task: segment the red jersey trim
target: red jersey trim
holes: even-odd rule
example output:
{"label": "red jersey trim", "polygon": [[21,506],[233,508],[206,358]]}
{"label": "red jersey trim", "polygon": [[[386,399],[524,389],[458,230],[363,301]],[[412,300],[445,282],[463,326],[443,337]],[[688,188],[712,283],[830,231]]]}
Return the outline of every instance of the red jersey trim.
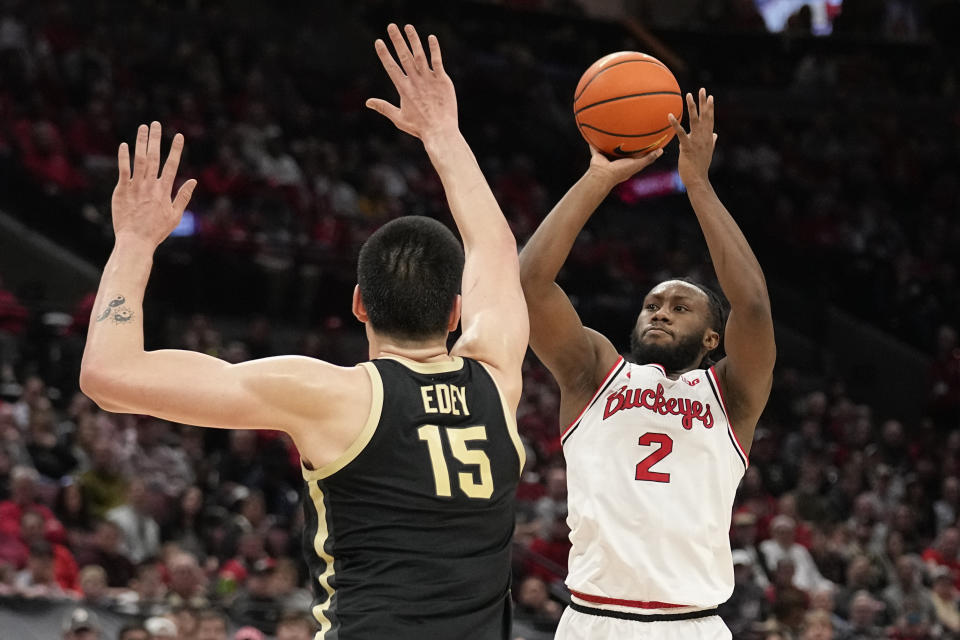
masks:
{"label": "red jersey trim", "polygon": [[564,428],[561,434],[561,440],[568,432],[583,416],[587,409],[591,406],[608,382],[611,376],[617,368],[623,361],[623,357],[619,356],[617,360],[607,373],[590,400],[585,405],[576,418],[576,419]]}
{"label": "red jersey trim", "polygon": [[708,370],[708,373],[712,378],[718,393],[724,413],[727,417],[728,429],[739,452],[748,467],[749,465],[749,458],[741,444],[733,427],[729,414],[721,385],[715,371],[715,369],[712,365]]}
{"label": "red jersey trim", "polygon": [[600,604],[607,604],[648,610],[653,609],[687,608],[692,605],[673,604],[654,601],[639,601],[611,598],[591,595],[572,590],[571,589],[570,593],[580,599],[589,602]]}

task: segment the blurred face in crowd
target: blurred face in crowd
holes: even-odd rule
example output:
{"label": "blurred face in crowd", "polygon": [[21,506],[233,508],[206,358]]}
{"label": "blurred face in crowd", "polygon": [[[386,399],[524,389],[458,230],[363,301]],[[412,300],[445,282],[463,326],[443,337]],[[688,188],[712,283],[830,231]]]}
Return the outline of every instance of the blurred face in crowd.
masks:
{"label": "blurred face in crowd", "polygon": [[76,631],[66,633],[64,636],[64,640],[101,640],[101,635],[97,630],[84,628]]}
{"label": "blurred face in crowd", "polygon": [[870,583],[872,576],[872,569],[870,560],[865,556],[861,555],[855,557],[848,566],[846,575],[848,585],[864,586]]}
{"label": "blurred face in crowd", "polygon": [[118,640],[151,640],[150,635],[145,629],[128,629],[119,636]]}
{"label": "blurred face in crowd", "polygon": [[814,591],[811,596],[810,606],[812,610],[816,610],[830,612],[834,611],[835,605],[834,593],[832,589],[821,589],[823,590]]}
{"label": "blurred face in crowd", "polygon": [[197,628],[198,622],[195,612],[187,608],[183,608],[174,612],[172,616],[179,632],[183,638],[193,638]]}
{"label": "blurred face in crowd", "polygon": [[960,500],[960,482],[954,475],[944,479],[942,493],[943,491],[943,500],[950,504],[956,505]]}
{"label": "blurred face in crowd", "polygon": [[13,470],[11,488],[11,499],[19,505],[28,505],[34,503],[36,496],[36,478],[35,473],[30,469],[23,467],[17,467]]}
{"label": "blurred face in crowd", "polygon": [[229,441],[231,454],[242,459],[252,459],[256,454],[256,448],[257,436],[256,432],[248,430],[235,430],[230,432],[230,439]]}
{"label": "blurred face in crowd", "polygon": [[833,640],[834,636],[833,627],[828,614],[821,612],[811,612],[805,617],[804,628],[801,636],[801,640]]}
{"label": "blurred face in crowd", "polygon": [[195,637],[195,640],[227,640],[227,628],[223,619],[217,618],[206,618],[199,621]]}
{"label": "blurred face in crowd", "polygon": [[791,523],[784,521],[773,527],[771,532],[774,540],[782,547],[787,548],[793,545],[795,533],[795,526]]}
{"label": "blurred face in crowd", "polygon": [[955,589],[949,574],[937,576],[934,580],[932,587],[932,589],[937,596],[943,600],[952,601],[955,593]]}
{"label": "blurred face in crowd", "polygon": [[631,335],[631,353],[638,364],[654,363],[662,365],[668,372],[684,371],[697,366],[705,354],[718,346],[720,338],[719,334],[711,328],[711,312],[709,297],[696,286],[682,281],[673,280],[662,283],[653,288],[644,299],[643,307]]}
{"label": "blurred face in crowd", "polygon": [[101,522],[98,526],[96,531],[95,538],[96,545],[101,551],[114,553],[118,552],[121,539],[121,535],[117,526],[111,522]]}
{"label": "blurred face in crowd", "polygon": [[556,500],[562,500],[566,498],[567,494],[567,477],[566,470],[562,468],[552,468],[547,473],[546,481],[547,485],[547,495]]}
{"label": "blurred face in crowd", "polygon": [[876,604],[868,594],[861,593],[855,596],[850,606],[850,622],[855,626],[861,628],[874,626],[877,609]]}
{"label": "blurred face in crowd", "polygon": [[941,537],[941,542],[940,549],[942,554],[948,559],[955,559],[960,549],[960,532],[955,528],[949,528],[944,531]]}
{"label": "blurred face in crowd", "polygon": [[312,626],[308,620],[292,620],[290,621],[281,622],[278,626],[276,634],[276,640],[313,640],[314,636],[314,631]]}
{"label": "blurred face in crowd", "polygon": [[192,595],[196,588],[199,568],[196,559],[190,554],[183,553],[175,556],[171,559],[169,564],[170,578],[170,589],[182,596],[187,596]]}
{"label": "blurred face in crowd", "polygon": [[539,609],[547,602],[549,598],[546,585],[543,580],[537,577],[531,576],[524,580],[521,584],[518,596],[518,602],[523,606],[533,609]]}
{"label": "blurred face in crowd", "polygon": [[21,538],[25,541],[30,542],[30,541],[43,539],[44,535],[44,522],[43,518],[40,514],[33,511],[27,511],[21,518]]}
{"label": "blurred face in crowd", "polygon": [[905,588],[911,588],[915,586],[917,582],[918,574],[917,566],[913,558],[906,556],[900,556],[896,562],[896,569],[897,577],[901,585]]}
{"label": "blurred face in crowd", "polygon": [[81,589],[86,599],[94,601],[101,599],[107,595],[107,577],[105,572],[102,567],[93,565],[85,567],[80,573],[79,580]]}
{"label": "blurred face in crowd", "polygon": [[199,487],[195,486],[190,486],[185,492],[181,501],[181,508],[185,514],[194,515],[199,513],[203,505],[203,494]]}

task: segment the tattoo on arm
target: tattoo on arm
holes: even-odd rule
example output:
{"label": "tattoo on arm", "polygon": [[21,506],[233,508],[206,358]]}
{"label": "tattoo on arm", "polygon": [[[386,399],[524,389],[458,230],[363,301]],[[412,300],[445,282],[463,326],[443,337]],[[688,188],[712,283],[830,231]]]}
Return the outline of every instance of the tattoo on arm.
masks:
{"label": "tattoo on arm", "polygon": [[129,308],[122,306],[126,301],[124,295],[119,295],[109,302],[107,307],[96,317],[96,322],[100,322],[109,318],[113,319],[114,324],[126,323],[132,320],[134,316],[133,312]]}

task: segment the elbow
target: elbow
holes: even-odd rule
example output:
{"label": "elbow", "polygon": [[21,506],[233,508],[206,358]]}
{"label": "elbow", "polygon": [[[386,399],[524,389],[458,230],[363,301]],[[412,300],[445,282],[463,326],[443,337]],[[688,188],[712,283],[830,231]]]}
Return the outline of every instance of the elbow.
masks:
{"label": "elbow", "polygon": [[110,390],[113,386],[109,375],[102,367],[84,362],[81,366],[79,384],[81,392],[89,398],[102,409],[111,411],[111,407],[115,406],[110,399]]}

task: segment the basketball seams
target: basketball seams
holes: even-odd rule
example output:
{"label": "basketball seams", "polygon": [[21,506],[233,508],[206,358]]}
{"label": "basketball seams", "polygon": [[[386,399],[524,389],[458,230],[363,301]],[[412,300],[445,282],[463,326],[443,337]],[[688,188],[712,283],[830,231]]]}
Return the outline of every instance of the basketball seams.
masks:
{"label": "basketball seams", "polygon": [[573,103],[575,109],[577,102],[583,95],[592,82],[600,75],[613,68],[624,64],[637,62],[644,63],[653,64],[662,68],[669,72],[668,68],[656,59],[647,57],[648,58],[636,58],[620,61],[601,68],[594,73],[580,91],[575,95]]}
{"label": "basketball seams", "polygon": [[[672,95],[682,97],[682,93],[675,91],[653,91],[651,92],[635,93],[602,100],[580,108],[581,109],[575,111],[575,116],[579,116],[579,114],[588,109],[598,106],[626,99],[658,95]],[[579,123],[579,118],[576,119]]]}
{"label": "basketball seams", "polygon": [[606,135],[617,137],[633,138],[636,137],[644,137],[651,136],[662,133],[672,128],[672,125],[668,125],[658,130],[645,133],[635,134],[618,133],[607,131],[586,123],[580,123],[578,119],[577,125],[581,128],[585,127]]}

